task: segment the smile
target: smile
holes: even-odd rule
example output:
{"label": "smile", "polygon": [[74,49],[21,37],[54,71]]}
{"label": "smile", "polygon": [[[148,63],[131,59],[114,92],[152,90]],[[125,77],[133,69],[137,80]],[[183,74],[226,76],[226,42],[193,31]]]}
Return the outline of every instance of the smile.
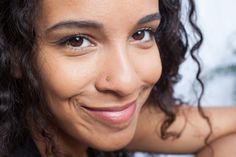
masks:
{"label": "smile", "polygon": [[94,117],[98,120],[106,123],[113,124],[121,124],[129,121],[134,113],[136,108],[136,101],[134,101],[130,103],[120,107],[107,107],[95,108],[83,106],[82,107],[87,110],[90,115]]}

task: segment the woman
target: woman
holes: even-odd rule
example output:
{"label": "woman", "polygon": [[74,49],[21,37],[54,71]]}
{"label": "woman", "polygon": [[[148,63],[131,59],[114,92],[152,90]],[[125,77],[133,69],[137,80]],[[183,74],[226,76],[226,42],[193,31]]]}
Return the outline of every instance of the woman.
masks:
{"label": "woman", "polygon": [[[205,146],[204,140],[210,132],[208,119],[202,111],[200,112],[206,121],[202,120],[195,109],[191,112],[186,112],[186,108],[181,106],[179,110],[172,104],[183,103],[173,97],[173,85],[179,80],[178,69],[188,48],[188,38],[184,27],[180,21],[180,11],[181,5],[178,0],[151,0],[147,1],[139,0],[110,0],[96,1],[72,0],[68,1],[60,0],[26,0],[22,1],[14,0],[1,0],[0,5],[0,31],[1,37],[0,46],[1,70],[0,75],[1,83],[0,126],[1,130],[0,149],[1,156],[12,156],[16,157],[23,156],[85,156],[128,156],[127,151],[117,151],[124,148],[131,150],[138,150],[158,152],[193,152]],[[190,0],[188,18],[199,39],[191,50],[191,55],[198,64],[195,53],[201,44],[202,38],[201,33],[193,21],[194,11],[194,3]],[[204,126],[203,134],[198,138],[194,138],[190,135],[194,129],[180,118],[186,116],[201,121],[197,127]],[[216,121],[209,115],[213,126],[221,126],[220,131],[212,133],[209,140],[212,140],[235,130],[235,128],[228,128]],[[169,146],[177,143],[166,140],[161,140],[170,137],[178,137],[179,133],[183,134],[176,141],[187,145],[194,139],[197,143],[192,147],[175,147],[173,151]],[[141,127],[150,119],[151,126]],[[145,141],[145,137],[156,137],[149,141]],[[214,116],[218,110],[209,110]],[[164,148],[161,143],[168,143]],[[156,135],[159,131],[162,138]],[[143,144],[136,140],[143,140]]]}

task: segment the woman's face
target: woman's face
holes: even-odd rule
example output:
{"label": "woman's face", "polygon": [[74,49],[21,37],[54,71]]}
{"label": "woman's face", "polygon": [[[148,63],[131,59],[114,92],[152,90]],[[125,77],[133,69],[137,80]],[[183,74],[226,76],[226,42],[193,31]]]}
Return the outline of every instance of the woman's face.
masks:
{"label": "woman's face", "polygon": [[158,11],[158,0],[101,0],[42,0],[41,14],[37,22],[38,44],[37,64],[42,81],[42,85],[48,102],[49,108],[52,113],[59,128],[58,135],[64,144],[76,144],[76,146],[88,146],[104,150],[112,150],[121,148],[128,144],[133,137],[141,108],[148,97],[153,86],[159,79],[161,72],[161,63],[158,50],[152,33],[157,29],[160,19]]}

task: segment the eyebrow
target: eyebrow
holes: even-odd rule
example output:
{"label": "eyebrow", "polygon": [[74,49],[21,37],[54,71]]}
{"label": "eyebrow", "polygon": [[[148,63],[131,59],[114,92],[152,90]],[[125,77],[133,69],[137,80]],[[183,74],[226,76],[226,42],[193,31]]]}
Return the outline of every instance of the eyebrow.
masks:
{"label": "eyebrow", "polygon": [[[79,21],[70,20],[66,21],[63,21],[56,24],[46,29],[46,34],[47,34],[53,31],[64,28],[87,28],[100,29],[104,28],[104,25],[101,23],[95,21],[83,20]],[[155,13],[146,16],[140,19],[137,24],[139,25],[143,24],[156,20],[160,20],[161,18],[161,17],[160,13]]]}
{"label": "eyebrow", "polygon": [[152,21],[159,20],[161,19],[161,16],[159,12],[155,13],[154,13],[146,16],[142,18],[138,21],[138,25],[144,24]]}
{"label": "eyebrow", "polygon": [[47,29],[46,28],[46,33],[48,33],[54,31],[58,29],[65,28],[86,28],[101,29],[104,27],[103,24],[93,21],[77,21],[70,20],[66,21],[60,22],[52,26]]}

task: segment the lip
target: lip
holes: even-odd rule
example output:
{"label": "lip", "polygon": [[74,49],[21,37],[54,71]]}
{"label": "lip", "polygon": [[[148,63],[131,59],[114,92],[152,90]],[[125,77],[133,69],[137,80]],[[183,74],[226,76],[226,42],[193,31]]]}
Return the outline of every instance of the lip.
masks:
{"label": "lip", "polygon": [[96,118],[97,120],[110,124],[121,124],[129,121],[133,115],[136,109],[136,101],[134,101],[132,102],[122,106],[108,107],[92,107],[82,106],[91,116]]}

